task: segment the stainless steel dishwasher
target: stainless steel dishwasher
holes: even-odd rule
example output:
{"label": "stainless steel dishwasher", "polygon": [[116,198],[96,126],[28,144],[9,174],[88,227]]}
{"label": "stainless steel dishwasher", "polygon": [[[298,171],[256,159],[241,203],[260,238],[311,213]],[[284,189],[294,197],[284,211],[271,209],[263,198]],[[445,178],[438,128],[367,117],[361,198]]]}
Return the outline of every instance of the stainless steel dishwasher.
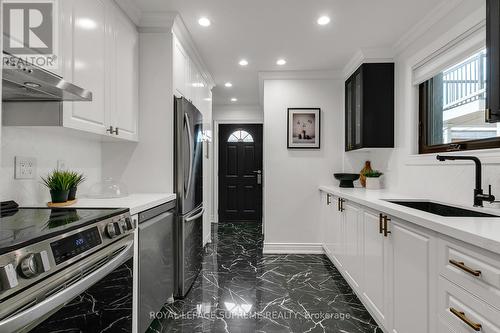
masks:
{"label": "stainless steel dishwasher", "polygon": [[154,318],[150,313],[156,313],[160,311],[163,305],[173,298],[174,286],[174,269],[175,264],[174,255],[174,212],[176,204],[175,200],[168,203],[164,204],[143,212],[138,215],[138,233],[139,265],[138,297],[139,301],[138,310],[138,317],[139,332],[144,332],[147,330]]}

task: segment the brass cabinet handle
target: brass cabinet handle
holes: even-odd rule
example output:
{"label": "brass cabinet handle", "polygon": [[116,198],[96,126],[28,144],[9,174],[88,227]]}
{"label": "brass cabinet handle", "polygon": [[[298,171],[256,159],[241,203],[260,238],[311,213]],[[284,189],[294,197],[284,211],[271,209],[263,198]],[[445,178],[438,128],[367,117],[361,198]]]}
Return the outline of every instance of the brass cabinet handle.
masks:
{"label": "brass cabinet handle", "polygon": [[337,203],[337,207],[338,211],[341,211],[341,198],[338,198]]}
{"label": "brass cabinet handle", "polygon": [[478,323],[473,322],[473,321],[466,317],[465,313],[457,310],[453,308],[448,309],[457,317],[460,319],[469,326],[475,331],[481,331],[482,325]]}
{"label": "brass cabinet handle", "polygon": [[327,205],[330,205],[331,203],[331,194],[327,194]]}
{"label": "brass cabinet handle", "polygon": [[388,221],[391,221],[391,219],[386,216],[384,216],[383,221],[384,221],[384,225],[383,229],[384,237],[388,237],[388,234],[391,234],[392,232],[388,230]]}
{"label": "brass cabinet handle", "polygon": [[379,233],[382,234],[384,230],[383,223],[383,215],[381,212],[379,215]]}
{"label": "brass cabinet handle", "polygon": [[343,199],[339,199],[340,201],[339,200],[340,204],[340,212],[343,212],[345,210],[343,204],[345,200]]}
{"label": "brass cabinet handle", "polygon": [[481,275],[481,271],[479,270],[475,270],[467,266],[466,266],[464,262],[458,262],[460,261],[450,259],[449,262],[451,264],[468,273],[472,275],[477,277]]}

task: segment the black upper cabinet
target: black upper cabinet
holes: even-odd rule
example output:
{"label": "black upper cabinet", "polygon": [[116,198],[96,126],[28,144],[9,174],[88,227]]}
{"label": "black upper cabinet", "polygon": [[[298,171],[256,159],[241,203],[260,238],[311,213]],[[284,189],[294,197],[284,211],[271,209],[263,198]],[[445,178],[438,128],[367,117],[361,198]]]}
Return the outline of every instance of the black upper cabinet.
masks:
{"label": "black upper cabinet", "polygon": [[367,63],[360,66],[345,83],[345,140],[345,150],[350,151],[365,148],[394,148],[394,63]]}

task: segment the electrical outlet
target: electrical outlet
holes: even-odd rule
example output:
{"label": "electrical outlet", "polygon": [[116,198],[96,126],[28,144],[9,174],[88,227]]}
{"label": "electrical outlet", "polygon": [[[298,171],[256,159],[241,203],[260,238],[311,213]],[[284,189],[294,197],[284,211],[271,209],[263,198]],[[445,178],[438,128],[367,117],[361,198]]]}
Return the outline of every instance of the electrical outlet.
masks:
{"label": "electrical outlet", "polygon": [[66,162],[65,160],[58,160],[57,163],[57,170],[59,170],[63,171],[67,169]]}
{"label": "electrical outlet", "polygon": [[36,168],[36,159],[31,157],[24,157],[16,156],[15,159],[15,179],[33,179],[35,178]]}

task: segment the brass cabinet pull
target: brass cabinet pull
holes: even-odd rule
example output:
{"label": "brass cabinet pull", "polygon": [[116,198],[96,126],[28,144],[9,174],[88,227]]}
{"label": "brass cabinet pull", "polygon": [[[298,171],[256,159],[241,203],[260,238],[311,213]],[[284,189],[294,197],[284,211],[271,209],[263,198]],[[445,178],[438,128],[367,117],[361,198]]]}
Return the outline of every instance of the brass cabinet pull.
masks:
{"label": "brass cabinet pull", "polygon": [[388,230],[388,221],[391,221],[391,219],[386,216],[384,216],[383,221],[384,221],[384,225],[383,229],[384,237],[388,237],[388,234],[391,234],[392,232]]}
{"label": "brass cabinet pull", "polygon": [[330,205],[331,203],[331,194],[327,194],[327,205]]}
{"label": "brass cabinet pull", "polygon": [[338,198],[337,203],[338,208],[337,206],[339,212],[340,210],[341,212],[341,198]]}
{"label": "brass cabinet pull", "polygon": [[383,223],[383,215],[381,212],[379,215],[379,233],[382,234],[384,230]]}
{"label": "brass cabinet pull", "polygon": [[345,210],[343,204],[345,200],[344,199],[340,199],[340,212],[343,212]]}
{"label": "brass cabinet pull", "polygon": [[451,264],[472,275],[477,277],[481,275],[481,271],[479,270],[475,270],[467,266],[466,266],[464,262],[458,262],[460,261],[450,259],[449,262]]}
{"label": "brass cabinet pull", "polygon": [[481,331],[482,325],[474,322],[468,318],[466,316],[464,312],[461,312],[453,308],[448,309],[457,317],[460,319],[474,330],[477,331]]}

